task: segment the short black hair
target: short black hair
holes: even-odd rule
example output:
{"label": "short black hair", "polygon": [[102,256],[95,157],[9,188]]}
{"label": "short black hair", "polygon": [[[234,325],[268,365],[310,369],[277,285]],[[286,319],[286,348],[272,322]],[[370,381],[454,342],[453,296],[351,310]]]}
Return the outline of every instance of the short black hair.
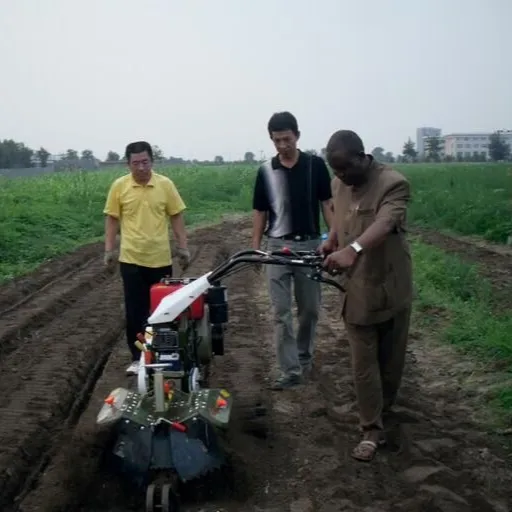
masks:
{"label": "short black hair", "polygon": [[151,146],[148,142],[144,141],[137,141],[129,143],[126,147],[125,154],[126,161],[130,163],[130,158],[132,154],[137,154],[146,151],[153,162],[153,151]]}
{"label": "short black hair", "polygon": [[365,152],[364,145],[361,138],[354,131],[348,130],[338,130],[331,135],[326,147],[326,153],[332,153],[341,150],[351,155],[358,155]]}
{"label": "short black hair", "polygon": [[297,137],[299,133],[297,120],[294,115],[287,111],[282,112],[274,113],[271,117],[268,123],[268,131],[270,136],[272,136],[272,132],[275,132],[291,130]]}

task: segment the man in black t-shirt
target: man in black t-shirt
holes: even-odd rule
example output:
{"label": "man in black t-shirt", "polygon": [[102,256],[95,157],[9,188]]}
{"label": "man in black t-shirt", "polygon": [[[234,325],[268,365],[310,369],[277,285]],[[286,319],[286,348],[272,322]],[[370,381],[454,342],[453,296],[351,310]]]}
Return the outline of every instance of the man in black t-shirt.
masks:
{"label": "man in black t-shirt", "polygon": [[[260,249],[263,234],[267,236],[267,251],[279,250],[286,246],[293,250],[316,250],[321,242],[319,211],[321,207],[326,224],[330,227],[332,211],[331,178],[326,165],[322,158],[304,153],[296,148],[300,134],[295,117],[289,111],[273,114],[268,124],[269,135],[277,150],[277,155],[260,166],[257,173],[253,198],[253,248]],[[282,373],[272,387],[277,390],[292,387],[301,383],[303,374],[310,370],[312,363],[316,328],[321,298],[320,284],[306,277],[311,270],[284,266],[270,265],[266,266],[270,295],[274,311],[278,365]],[[298,331],[296,339],[293,334],[291,288],[293,277],[294,293],[298,308]]]}

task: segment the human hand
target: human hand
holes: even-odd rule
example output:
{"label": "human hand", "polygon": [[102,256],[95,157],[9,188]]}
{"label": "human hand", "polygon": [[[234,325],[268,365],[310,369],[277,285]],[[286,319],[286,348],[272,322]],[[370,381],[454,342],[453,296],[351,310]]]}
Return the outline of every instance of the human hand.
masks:
{"label": "human hand", "polygon": [[190,251],[186,248],[181,247],[177,247],[176,250],[176,254],[179,264],[182,269],[183,270],[185,270],[189,267],[190,263]]}
{"label": "human hand", "polygon": [[332,253],[337,248],[337,244],[333,240],[327,239],[321,243],[317,249],[317,252],[323,255],[326,255]]}
{"label": "human hand", "polygon": [[117,262],[115,251],[106,251],[105,250],[103,262],[104,260],[104,266],[109,270],[113,270]]}
{"label": "human hand", "polygon": [[357,253],[350,247],[346,247],[328,255],[324,261],[323,266],[327,268],[329,272],[330,271],[349,268],[355,263],[357,257]]}

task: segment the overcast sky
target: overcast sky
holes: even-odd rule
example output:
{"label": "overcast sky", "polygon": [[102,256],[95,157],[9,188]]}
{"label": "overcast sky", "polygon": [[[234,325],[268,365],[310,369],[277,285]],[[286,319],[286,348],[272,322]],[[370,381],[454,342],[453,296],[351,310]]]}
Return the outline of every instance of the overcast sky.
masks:
{"label": "overcast sky", "polygon": [[268,155],[274,151],[266,131],[267,120],[274,111],[289,110],[297,116],[302,134],[300,145],[303,149],[324,147],[330,134],[337,129],[353,129],[361,135],[369,152],[376,144],[399,153],[405,140],[420,126],[439,126],[444,132],[493,130],[512,127],[512,0],[208,0],[0,0],[0,53],[2,60],[0,87],[0,139],[13,138],[37,149],[41,144],[52,153],[91,148],[100,159],[111,149],[122,153],[127,142],[143,138],[161,147],[166,155],[210,159],[219,154],[227,158],[241,158],[247,150]]}

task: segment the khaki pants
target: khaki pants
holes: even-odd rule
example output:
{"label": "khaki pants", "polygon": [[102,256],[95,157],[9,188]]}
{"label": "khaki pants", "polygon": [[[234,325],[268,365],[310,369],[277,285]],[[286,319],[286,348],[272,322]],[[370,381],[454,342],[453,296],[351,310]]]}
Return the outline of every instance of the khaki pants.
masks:
{"label": "khaki pants", "polygon": [[358,325],[345,323],[351,350],[352,364],[355,388],[360,418],[360,425],[363,430],[383,430],[382,414],[393,405],[400,385],[404,366],[411,314],[411,308],[407,307],[386,322],[372,325]]}

